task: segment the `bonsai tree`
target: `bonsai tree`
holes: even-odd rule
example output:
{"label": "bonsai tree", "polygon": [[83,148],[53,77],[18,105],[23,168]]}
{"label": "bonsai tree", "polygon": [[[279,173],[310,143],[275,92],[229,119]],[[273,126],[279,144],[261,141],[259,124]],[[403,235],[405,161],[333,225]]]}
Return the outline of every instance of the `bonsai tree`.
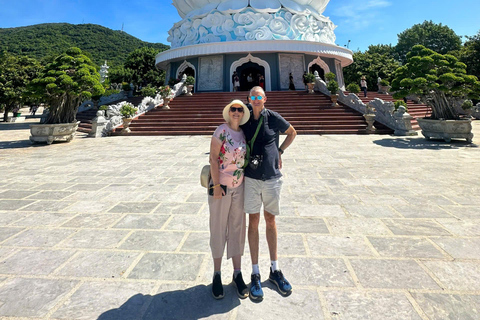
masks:
{"label": "bonsai tree", "polygon": [[396,70],[392,84],[392,90],[395,91],[394,98],[399,99],[407,96],[411,94],[417,96],[421,102],[432,108],[432,119],[459,119],[459,115],[455,109],[455,101],[459,99],[478,99],[480,92],[480,83],[476,77],[466,73],[466,65],[460,62],[454,56],[446,54],[444,55],[437,53],[420,45],[415,45],[407,55],[407,63]]}
{"label": "bonsai tree", "polygon": [[129,103],[125,103],[120,109],[120,114],[121,114],[123,118],[131,118],[135,115],[138,110],[137,108],[134,108],[133,104]]}
{"label": "bonsai tree", "polygon": [[350,83],[347,87],[347,91],[354,94],[358,94],[360,92],[360,88],[358,84],[354,83]]}
{"label": "bonsai tree", "polygon": [[193,76],[189,76],[186,78],[185,85],[194,85],[195,81],[195,78]]}
{"label": "bonsai tree", "polygon": [[103,94],[105,90],[103,86],[100,82],[100,76],[93,62],[78,48],[72,47],[62,54],[53,59],[53,61],[47,65],[39,77],[31,82],[31,87],[35,95],[42,96],[45,101],[48,102],[50,111],[45,122],[47,124],[75,123],[78,108],[83,101]]}

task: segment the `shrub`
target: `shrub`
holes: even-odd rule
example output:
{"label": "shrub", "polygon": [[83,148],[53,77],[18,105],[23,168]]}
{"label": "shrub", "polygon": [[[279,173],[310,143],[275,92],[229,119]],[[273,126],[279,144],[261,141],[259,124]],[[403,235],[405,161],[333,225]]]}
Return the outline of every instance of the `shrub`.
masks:
{"label": "shrub", "polygon": [[100,106],[98,110],[103,111],[107,111],[108,110],[108,106],[107,105],[104,105]]}
{"label": "shrub", "polygon": [[397,111],[397,110],[400,106],[404,106],[407,111],[408,111],[408,108],[406,103],[402,100],[398,100],[394,102],[395,111]]}
{"label": "shrub", "polygon": [[325,79],[328,81],[326,82],[334,81],[336,77],[336,76],[333,72],[329,72],[325,74]]}
{"label": "shrub", "polygon": [[129,83],[123,82],[122,85],[122,90],[125,91],[131,91],[131,88]]}
{"label": "shrub", "polygon": [[167,85],[168,86],[163,86],[159,88],[159,92],[163,99],[167,98],[171,93],[171,90],[169,86]]}
{"label": "shrub", "polygon": [[134,116],[138,110],[138,109],[133,107],[133,104],[129,103],[125,103],[120,109],[120,112],[123,118],[130,118]]}
{"label": "shrub", "polygon": [[387,80],[386,79],[382,79],[380,82],[380,85],[383,86],[390,86],[390,82]]}
{"label": "shrub", "polygon": [[142,96],[146,97],[150,97],[154,98],[155,97],[157,93],[157,89],[156,88],[149,85],[148,86],[141,89],[141,92]]}
{"label": "shrub", "polygon": [[307,73],[305,76],[305,79],[307,83],[314,83],[315,81],[315,75],[311,73]]}
{"label": "shrub", "polygon": [[177,83],[179,82],[175,79],[174,78],[170,78],[168,82],[168,85],[172,87]]}
{"label": "shrub", "polygon": [[467,100],[464,101],[461,107],[462,107],[463,110],[468,110],[473,109],[473,103],[472,101],[467,99]]}
{"label": "shrub", "polygon": [[186,78],[185,85],[194,85],[195,81],[195,78],[193,76],[189,76]]}
{"label": "shrub", "polygon": [[335,94],[339,91],[339,87],[337,82],[334,80],[330,80],[327,85],[327,89],[329,90],[332,95]]}
{"label": "shrub", "polygon": [[354,94],[358,94],[360,92],[360,88],[358,84],[354,83],[352,83],[348,85],[346,89],[347,89],[347,91]]}
{"label": "shrub", "polygon": [[111,95],[120,93],[120,91],[119,90],[111,89],[107,89],[103,95],[103,96],[107,96],[106,97]]}

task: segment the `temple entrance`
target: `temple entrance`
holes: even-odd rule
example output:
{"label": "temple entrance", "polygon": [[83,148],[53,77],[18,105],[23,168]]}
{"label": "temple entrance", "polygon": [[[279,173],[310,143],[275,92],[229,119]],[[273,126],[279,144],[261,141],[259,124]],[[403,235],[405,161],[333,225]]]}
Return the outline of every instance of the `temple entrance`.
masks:
{"label": "temple entrance", "polygon": [[240,91],[248,91],[255,86],[262,86],[265,90],[265,68],[256,63],[252,62],[248,62],[236,68],[236,71],[240,78]]}
{"label": "temple entrance", "polygon": [[325,80],[325,71],[317,64],[313,64],[309,69],[309,73],[315,74],[313,73],[316,71],[317,71],[320,77],[324,82]]}
{"label": "temple entrance", "polygon": [[188,78],[188,76],[191,76],[195,78],[195,71],[192,69],[194,68],[188,67],[184,70],[183,74],[186,74]]}

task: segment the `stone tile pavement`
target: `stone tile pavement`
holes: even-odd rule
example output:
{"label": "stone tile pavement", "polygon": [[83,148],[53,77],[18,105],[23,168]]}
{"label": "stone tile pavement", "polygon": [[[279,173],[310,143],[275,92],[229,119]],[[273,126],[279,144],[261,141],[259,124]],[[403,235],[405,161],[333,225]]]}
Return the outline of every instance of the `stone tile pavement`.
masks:
{"label": "stone tile pavement", "polygon": [[[480,163],[480,123],[475,123],[475,143],[428,141],[421,137],[359,136],[344,135],[300,136],[284,155],[283,214],[278,218],[280,265],[295,289],[291,296],[282,298],[266,280],[265,299],[260,304],[238,299],[230,284],[232,269],[230,261],[224,261],[222,274],[226,292],[224,300],[216,301],[210,296],[210,282],[213,268],[208,245],[208,212],[205,191],[199,184],[199,171],[208,159],[209,137],[120,137],[93,139],[80,136],[72,142],[32,146],[28,141],[28,123],[0,124],[0,319],[232,319],[382,319],[480,319],[480,185],[478,170]],[[261,237],[261,271],[265,281],[268,276],[268,252],[265,238]],[[243,268],[247,279],[251,268],[247,245]]]}

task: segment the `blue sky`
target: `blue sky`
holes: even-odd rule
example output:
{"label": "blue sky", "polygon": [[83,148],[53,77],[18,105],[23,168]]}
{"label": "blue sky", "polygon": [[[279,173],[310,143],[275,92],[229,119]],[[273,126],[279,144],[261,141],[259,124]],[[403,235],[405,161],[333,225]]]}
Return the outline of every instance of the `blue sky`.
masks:
{"label": "blue sky", "polygon": [[[338,27],[336,31],[338,45],[345,46],[350,39],[349,48],[353,50],[366,50],[370,44],[397,44],[397,34],[414,25],[429,20],[449,26],[460,36],[476,34],[480,29],[480,0],[474,0],[423,0],[406,0],[402,1],[394,0],[331,0],[324,14],[329,17]],[[74,24],[89,23],[98,24],[116,30],[121,30],[123,23],[124,31],[144,41],[170,44],[167,40],[169,29],[181,19],[172,4],[171,0],[118,1],[108,0],[0,0],[0,28],[6,28],[24,26],[35,24],[57,22],[65,22]]]}

